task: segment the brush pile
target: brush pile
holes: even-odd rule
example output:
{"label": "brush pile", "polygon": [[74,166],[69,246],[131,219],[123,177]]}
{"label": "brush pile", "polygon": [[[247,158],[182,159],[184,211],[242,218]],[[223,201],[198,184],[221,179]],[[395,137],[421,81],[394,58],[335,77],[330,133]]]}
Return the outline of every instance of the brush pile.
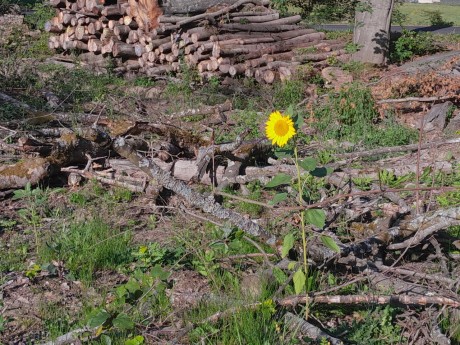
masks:
{"label": "brush pile", "polygon": [[289,79],[301,64],[307,62],[319,62],[323,65],[330,56],[341,59],[347,56],[343,43],[337,40],[325,40],[325,34],[305,27],[299,24],[302,18],[298,15],[280,18],[280,14],[269,6],[269,0],[241,0],[237,1],[201,0],[191,2],[180,0],[163,1],[162,7],[154,0],[117,0],[115,4],[105,0],[49,0],[57,10],[57,15],[44,26],[46,31],[56,34],[50,38],[49,47],[66,52],[78,51],[82,60],[93,65],[107,64],[107,57],[111,57],[118,72],[128,72],[141,73],[153,77],[180,70],[181,61],[197,68],[202,77],[239,76],[255,77],[260,82],[272,83],[276,80]]}

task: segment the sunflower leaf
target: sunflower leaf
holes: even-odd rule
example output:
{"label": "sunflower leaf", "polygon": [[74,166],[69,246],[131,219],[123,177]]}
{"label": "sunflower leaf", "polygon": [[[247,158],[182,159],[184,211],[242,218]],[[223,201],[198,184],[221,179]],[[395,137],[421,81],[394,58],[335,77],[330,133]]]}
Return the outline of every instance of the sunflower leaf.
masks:
{"label": "sunflower leaf", "polygon": [[304,212],[306,222],[313,225],[318,227],[319,228],[323,228],[325,225],[326,215],[323,209],[309,209]]}
{"label": "sunflower leaf", "polygon": [[268,188],[273,188],[282,185],[290,184],[291,182],[291,176],[283,173],[278,173],[280,174],[275,175],[272,180],[267,183],[266,186]]}
{"label": "sunflower leaf", "polygon": [[336,253],[340,253],[340,248],[334,240],[329,236],[322,235],[321,238],[322,243],[328,248],[336,252]]}
{"label": "sunflower leaf", "polygon": [[269,203],[272,205],[275,205],[282,201],[283,201],[288,198],[288,193],[277,193]]}
{"label": "sunflower leaf", "polygon": [[308,157],[300,161],[299,162],[299,166],[303,168],[303,169],[307,171],[312,172],[317,169],[317,167],[316,169],[317,164],[316,160],[310,157]]}

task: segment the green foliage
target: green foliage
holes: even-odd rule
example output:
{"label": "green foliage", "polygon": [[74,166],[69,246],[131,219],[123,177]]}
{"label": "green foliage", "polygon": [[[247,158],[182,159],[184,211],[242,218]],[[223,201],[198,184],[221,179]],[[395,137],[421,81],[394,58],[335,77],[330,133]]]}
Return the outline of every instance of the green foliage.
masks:
{"label": "green foliage", "polygon": [[[110,338],[110,335],[133,330],[136,323],[140,323],[147,317],[165,315],[170,312],[170,307],[169,300],[165,292],[168,286],[167,281],[169,277],[170,273],[165,271],[159,266],[154,266],[150,272],[135,271],[127,282],[115,288],[113,300],[103,308],[94,309],[87,317],[87,325],[90,327],[97,327],[99,335],[104,329],[107,333],[106,336]],[[141,336],[137,336],[126,340],[125,344],[143,344],[145,339]]]}
{"label": "green foliage", "polygon": [[374,101],[369,89],[358,83],[353,83],[349,89],[343,89],[337,94],[331,94],[328,103],[315,109],[315,116],[318,121],[314,124],[325,139],[333,139],[341,141],[350,141],[356,143],[360,143],[366,147],[401,145],[407,144],[416,139],[416,132],[396,123],[390,115],[379,122],[379,116],[376,109]]}
{"label": "green foliage", "polygon": [[31,227],[35,238],[35,248],[37,252],[40,250],[41,242],[38,233],[38,227],[40,226],[42,218],[48,215],[50,210],[48,204],[49,190],[43,190],[39,188],[32,189],[30,183],[27,183],[23,190],[16,190],[14,193],[13,199],[24,199],[26,207],[18,211],[18,214],[23,222],[27,225]]}
{"label": "green foliage", "polygon": [[453,26],[454,24],[453,22],[449,22],[444,20],[442,14],[440,10],[423,10],[423,17],[424,17],[429,21],[432,26],[444,26],[442,27],[449,26]]}
{"label": "green foliage", "polygon": [[156,242],[151,242],[147,246],[143,245],[139,247],[137,251],[132,252],[133,257],[135,258],[135,262],[136,266],[143,270],[148,269],[158,264],[165,265],[171,265],[177,263],[184,254],[184,250],[181,245],[174,248],[168,248]]}
{"label": "green foliage", "polygon": [[[263,206],[254,203],[242,201],[238,203],[238,208],[241,212],[249,215],[253,217],[259,216],[263,211]],[[262,195],[262,191],[259,181],[254,183],[248,183],[247,187],[251,193],[245,198],[252,200],[260,200]]]}
{"label": "green foliage", "polygon": [[357,186],[360,189],[364,191],[370,190],[370,187],[372,183],[372,178],[368,177],[353,177],[352,180],[353,184]]}
{"label": "green foliage", "polygon": [[440,46],[436,45],[433,35],[431,33],[410,31],[403,29],[402,34],[396,41],[392,40],[390,50],[390,57],[393,62],[402,62],[410,59],[416,56],[421,56],[434,53],[440,50]]}
{"label": "green foliage", "polygon": [[[263,302],[261,306],[255,310],[250,310],[243,308],[237,312],[233,313],[227,317],[221,319],[218,324],[205,323],[200,325],[190,332],[190,343],[197,344],[206,339],[206,344],[218,344],[235,345],[248,344],[255,345],[278,344],[294,344],[290,341],[282,338],[282,334],[279,333],[280,327],[273,317],[275,313],[275,309],[274,302],[270,299]],[[190,313],[189,316],[197,320],[202,320],[217,310],[224,310],[230,306],[211,306],[208,304]]]}
{"label": "green foliage", "polygon": [[25,15],[25,21],[31,29],[39,29],[43,31],[45,22],[49,20],[55,16],[55,9],[46,3],[37,2],[33,5],[31,14]]}
{"label": "green foliage", "polygon": [[[4,274],[13,271],[23,271],[26,267],[26,260],[28,256],[29,248],[30,244],[28,239],[22,236],[17,232],[12,230],[12,225],[16,225],[10,221],[0,220],[0,230],[2,234],[2,238],[0,242],[0,282]],[[7,229],[3,226],[7,224]],[[3,238],[8,239],[6,242]]]}
{"label": "green foliage", "polygon": [[66,267],[74,278],[87,281],[91,281],[96,271],[103,269],[113,269],[122,264],[129,262],[131,257],[129,245],[131,237],[130,231],[123,231],[120,229],[111,227],[101,219],[96,217],[87,221],[76,222],[68,226],[63,226],[47,243],[47,247],[42,254],[43,258],[48,261],[55,260],[60,260],[64,262]]}
{"label": "green foliage", "polygon": [[382,308],[377,308],[373,311],[365,311],[362,316],[362,322],[354,322],[348,329],[350,335],[348,339],[357,343],[360,344],[364,343],[372,345],[403,344],[404,340],[400,326],[394,324],[394,320],[397,310],[389,306]]}
{"label": "green foliage", "polygon": [[[71,70],[54,65],[43,65],[39,67],[41,72],[50,74],[52,77],[47,80],[47,88],[54,93],[59,99],[66,100],[67,103],[80,104],[86,102],[104,100],[107,94],[114,96],[118,91],[112,86],[116,85],[121,86],[126,82],[122,79],[109,74],[105,74],[95,75],[90,71],[83,68],[75,68]],[[111,88],[108,87],[110,84]]]}
{"label": "green foliage", "polygon": [[294,79],[288,81],[277,83],[274,88],[273,100],[275,108],[285,109],[292,105],[295,105],[302,101],[304,97],[304,91],[305,85],[303,81]]}
{"label": "green foliage", "polygon": [[356,0],[331,0],[313,1],[313,5],[311,9],[307,7],[302,7],[303,2],[305,1],[299,0],[294,1],[299,4],[297,5],[302,8],[302,12],[307,19],[312,22],[317,23],[321,23],[325,22],[329,23],[334,22],[350,22],[353,20],[355,13]]}

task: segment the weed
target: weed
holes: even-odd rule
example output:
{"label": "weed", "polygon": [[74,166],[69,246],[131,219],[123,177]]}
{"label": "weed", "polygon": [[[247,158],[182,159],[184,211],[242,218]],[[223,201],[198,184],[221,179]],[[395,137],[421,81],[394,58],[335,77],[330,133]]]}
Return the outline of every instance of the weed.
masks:
{"label": "weed", "polygon": [[28,254],[30,245],[28,239],[22,236],[11,229],[6,231],[1,235],[5,238],[8,238],[8,241],[0,240],[0,280],[1,280],[3,273],[7,273],[11,271],[22,271],[26,268],[25,264]]}
{"label": "weed", "polygon": [[416,132],[397,124],[391,116],[378,123],[378,115],[372,95],[368,89],[359,84],[354,83],[347,89],[343,89],[337,94],[330,95],[329,100],[326,104],[316,109],[315,114],[317,122],[314,124],[322,135],[327,139],[333,139],[344,141],[358,142],[367,147],[399,145],[406,144],[416,139]]}
{"label": "weed", "polygon": [[349,42],[349,44],[348,42],[344,48],[347,54],[351,54],[356,53],[359,49],[359,45],[355,43]]}
{"label": "weed", "polygon": [[51,338],[54,338],[67,332],[71,330],[73,326],[72,318],[67,309],[60,305],[54,302],[44,302],[40,305],[39,314],[40,312],[40,317],[43,321],[44,328]]}
{"label": "weed", "polygon": [[144,76],[137,76],[133,83],[136,86],[147,87],[151,87],[155,85],[155,81],[151,78]]}
{"label": "weed", "polygon": [[31,29],[38,29],[43,30],[45,22],[49,20],[54,17],[56,13],[54,8],[49,5],[45,3],[38,2],[33,5],[31,14],[25,15],[25,21]]}
{"label": "weed", "polygon": [[348,329],[350,333],[349,340],[354,341],[359,344],[365,343],[372,345],[400,344],[404,343],[404,340],[401,328],[393,323],[397,311],[398,310],[389,306],[382,308],[377,308],[373,311],[365,311],[360,317],[361,322],[354,321],[351,327]]}
{"label": "weed", "polygon": [[346,30],[344,31],[325,31],[326,38],[324,39],[331,40],[340,39],[344,39],[351,40],[353,35],[353,31],[351,30]]}
{"label": "weed", "polygon": [[[260,215],[263,211],[263,207],[259,205],[251,203],[245,202],[242,202],[238,203],[238,208],[241,212],[249,215],[253,217],[255,217],[260,216]],[[249,183],[247,186],[250,192],[250,195],[246,198],[253,200],[260,200],[262,193],[260,183],[256,182],[254,183]]]}
{"label": "weed", "polygon": [[18,212],[18,214],[24,223],[31,227],[35,238],[35,248],[38,254],[41,244],[39,239],[38,230],[41,223],[41,219],[48,214],[49,210],[48,205],[48,201],[49,191],[38,188],[32,189],[30,183],[27,183],[23,190],[16,190],[14,193],[13,199],[23,199],[26,203],[26,208],[20,209]]}
{"label": "weed", "polygon": [[372,178],[368,177],[354,177],[353,179],[352,177],[352,182],[359,188],[362,190],[367,191],[365,190],[370,190],[370,189],[372,182]]}
{"label": "weed", "polygon": [[129,246],[131,235],[129,230],[122,231],[121,229],[114,228],[105,223],[101,218],[96,218],[86,221],[73,223],[69,226],[63,226],[61,230],[54,234],[47,244],[47,248],[42,251],[41,256],[46,261],[59,260],[64,262],[71,275],[75,279],[80,279],[88,282],[92,280],[94,274],[97,270],[106,269],[115,269],[120,265],[129,262],[131,257]]}
{"label": "weed", "polygon": [[302,101],[304,97],[304,90],[305,84],[300,80],[293,79],[282,83],[277,83],[274,88],[273,101],[275,108],[285,109],[292,105],[295,105]]}
{"label": "weed", "polygon": [[185,252],[182,246],[177,246],[173,249],[165,247],[156,242],[152,242],[147,245],[143,245],[138,248],[138,250],[133,252],[132,254],[135,259],[136,266],[143,270],[149,269],[158,264],[165,265],[172,265],[177,263],[184,254]]}

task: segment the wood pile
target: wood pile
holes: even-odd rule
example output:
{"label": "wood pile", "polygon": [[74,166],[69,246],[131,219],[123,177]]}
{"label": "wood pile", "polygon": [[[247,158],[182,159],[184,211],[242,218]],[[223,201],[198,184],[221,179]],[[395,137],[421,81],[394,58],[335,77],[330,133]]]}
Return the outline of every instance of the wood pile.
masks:
{"label": "wood pile", "polygon": [[336,40],[325,40],[325,34],[299,25],[302,18],[298,15],[281,18],[279,13],[270,7],[268,0],[253,0],[225,1],[224,5],[221,0],[202,0],[190,3],[202,5],[192,8],[195,12],[188,16],[182,14],[187,7],[183,0],[164,1],[161,8],[155,0],[115,0],[114,4],[106,0],[50,0],[51,5],[57,9],[57,15],[45,24],[45,30],[54,34],[49,41],[50,48],[66,52],[78,51],[82,59],[90,64],[99,65],[105,64],[107,56],[114,59],[116,72],[129,72],[142,73],[152,77],[180,70],[181,61],[197,68],[202,77],[241,76],[253,77],[261,82],[272,83],[276,80],[285,80],[290,78],[301,64],[307,62],[323,62],[333,56],[340,58],[346,56],[343,43]]}

